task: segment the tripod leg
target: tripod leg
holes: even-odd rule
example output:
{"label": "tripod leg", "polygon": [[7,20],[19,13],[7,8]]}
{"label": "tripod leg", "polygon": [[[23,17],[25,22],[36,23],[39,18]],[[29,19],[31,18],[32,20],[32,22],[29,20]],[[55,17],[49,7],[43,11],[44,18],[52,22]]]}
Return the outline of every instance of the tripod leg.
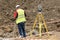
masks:
{"label": "tripod leg", "polygon": [[33,30],[35,27],[36,23],[38,19],[38,15],[37,15],[33,25]]}
{"label": "tripod leg", "polygon": [[39,33],[41,35],[39,35],[41,39],[42,35],[42,25],[39,21]]}
{"label": "tripod leg", "polygon": [[36,25],[37,19],[38,19],[38,15],[37,15],[33,25],[33,30],[30,32],[30,36],[32,36],[32,32],[33,32]]}
{"label": "tripod leg", "polygon": [[42,35],[42,22],[39,14],[39,36],[41,39]]}
{"label": "tripod leg", "polygon": [[[47,34],[48,32],[48,31],[46,23],[42,14],[41,15],[42,19],[44,23],[45,29],[46,27]],[[48,36],[49,38],[49,33]]]}

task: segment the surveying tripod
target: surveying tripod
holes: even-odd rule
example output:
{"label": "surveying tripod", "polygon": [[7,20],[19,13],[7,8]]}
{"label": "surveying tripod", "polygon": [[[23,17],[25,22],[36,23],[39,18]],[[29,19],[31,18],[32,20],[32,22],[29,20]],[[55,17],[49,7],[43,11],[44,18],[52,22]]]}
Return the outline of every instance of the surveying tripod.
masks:
{"label": "surveying tripod", "polygon": [[38,30],[39,34],[39,37],[42,37],[42,26],[43,28],[43,25],[46,30],[48,37],[49,37],[48,31],[46,23],[44,19],[44,15],[43,17],[41,10],[42,12],[42,9],[37,10],[39,11],[36,17],[33,25],[33,29],[30,33],[31,36],[34,29],[36,26],[37,20],[38,22],[39,26],[38,24],[39,32]]}

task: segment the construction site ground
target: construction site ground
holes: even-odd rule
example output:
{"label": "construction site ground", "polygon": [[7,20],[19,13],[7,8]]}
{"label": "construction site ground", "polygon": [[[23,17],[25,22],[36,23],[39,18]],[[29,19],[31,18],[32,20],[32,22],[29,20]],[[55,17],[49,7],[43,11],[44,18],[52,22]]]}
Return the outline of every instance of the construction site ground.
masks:
{"label": "construction site ground", "polygon": [[[18,0],[12,0],[14,1],[10,0],[2,0],[4,1],[0,0],[0,40],[35,40],[33,39],[37,40],[35,39],[40,40],[41,39],[42,40],[60,40],[60,0],[24,0],[26,1]],[[42,8],[42,13],[44,16],[44,18],[46,22],[48,28],[49,34],[50,32],[50,36],[48,39],[46,34],[45,31],[43,36],[42,34],[42,39],[40,37],[36,36],[35,35],[31,37],[29,36],[27,36],[27,38],[22,39],[24,38],[19,38],[20,35],[19,34],[18,28],[14,20],[13,19],[13,14],[15,10],[15,6],[18,4],[20,4],[21,8],[25,10],[26,16],[26,20],[27,20],[25,24],[26,33],[29,33],[31,29],[32,32],[32,30],[33,24],[35,20],[37,13],[38,15],[37,7],[40,3],[41,4],[43,9]],[[16,39],[16,37],[17,37],[17,38]]]}
{"label": "construction site ground", "polygon": [[55,32],[53,31],[48,33],[50,34],[49,38],[48,36],[44,34],[44,37],[43,35],[41,39],[40,37],[33,35],[35,36],[31,35],[33,36],[28,36],[25,38],[14,37],[10,38],[0,38],[0,40],[60,40],[60,34],[59,36],[60,32]]}

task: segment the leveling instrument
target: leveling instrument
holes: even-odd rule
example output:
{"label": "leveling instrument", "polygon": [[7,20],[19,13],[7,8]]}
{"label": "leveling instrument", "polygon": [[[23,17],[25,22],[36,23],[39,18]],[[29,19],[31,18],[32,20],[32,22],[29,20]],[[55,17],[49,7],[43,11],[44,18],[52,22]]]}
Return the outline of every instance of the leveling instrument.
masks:
{"label": "leveling instrument", "polygon": [[33,25],[33,29],[30,33],[30,36],[32,36],[32,34],[36,26],[36,25],[38,21],[38,27],[39,31],[38,29],[39,37],[42,37],[42,28],[44,27],[47,33],[48,37],[49,37],[48,31],[46,23],[44,19],[44,15],[43,17],[41,10],[42,12],[42,8],[39,4],[38,9],[38,13],[36,17]]}

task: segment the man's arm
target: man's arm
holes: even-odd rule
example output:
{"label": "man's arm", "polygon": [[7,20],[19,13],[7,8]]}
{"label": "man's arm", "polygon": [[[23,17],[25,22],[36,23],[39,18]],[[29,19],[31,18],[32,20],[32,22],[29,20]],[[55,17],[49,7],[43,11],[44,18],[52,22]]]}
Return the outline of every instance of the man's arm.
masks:
{"label": "man's arm", "polygon": [[26,13],[25,9],[24,12],[25,18],[27,16]]}
{"label": "man's arm", "polygon": [[15,10],[14,12],[14,19],[16,19],[18,15],[18,14]]}

